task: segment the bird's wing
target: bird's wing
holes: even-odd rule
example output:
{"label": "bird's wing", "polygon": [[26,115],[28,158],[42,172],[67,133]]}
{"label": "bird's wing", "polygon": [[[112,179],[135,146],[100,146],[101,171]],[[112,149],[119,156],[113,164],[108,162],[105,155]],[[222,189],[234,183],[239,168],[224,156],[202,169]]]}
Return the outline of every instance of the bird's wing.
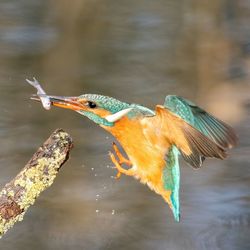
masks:
{"label": "bird's wing", "polygon": [[179,150],[186,162],[195,168],[201,167],[203,160],[207,157],[213,157],[223,159],[227,156],[224,148],[220,145],[191,125],[179,116],[163,106],[157,104],[156,109],[156,118],[160,120],[158,120],[158,125],[160,129],[161,134],[170,145],[175,145]]}
{"label": "bird's wing", "polygon": [[235,145],[237,141],[237,137],[235,133],[231,127],[213,116],[197,106],[193,103],[181,97],[172,95],[168,95],[165,100],[164,106],[172,112],[180,117],[200,131],[202,133],[208,137],[217,144],[225,148],[231,148]]}
{"label": "bird's wing", "polygon": [[178,150],[175,146],[171,146],[171,147],[168,152],[166,159],[166,164],[163,170],[163,185],[165,190],[167,190],[171,191],[170,196],[170,203],[171,203],[170,207],[173,213],[175,220],[178,221],[180,220],[179,198],[180,175],[179,164],[179,160],[178,158],[179,154]]}

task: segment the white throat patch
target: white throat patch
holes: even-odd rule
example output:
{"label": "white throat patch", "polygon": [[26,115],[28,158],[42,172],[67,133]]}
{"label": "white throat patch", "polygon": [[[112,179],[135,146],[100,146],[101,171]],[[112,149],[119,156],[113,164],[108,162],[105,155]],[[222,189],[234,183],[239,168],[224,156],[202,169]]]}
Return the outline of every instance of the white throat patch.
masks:
{"label": "white throat patch", "polygon": [[119,120],[128,113],[132,110],[132,108],[128,108],[123,110],[122,110],[110,115],[106,116],[105,118],[108,122],[112,122],[112,123],[117,121]]}

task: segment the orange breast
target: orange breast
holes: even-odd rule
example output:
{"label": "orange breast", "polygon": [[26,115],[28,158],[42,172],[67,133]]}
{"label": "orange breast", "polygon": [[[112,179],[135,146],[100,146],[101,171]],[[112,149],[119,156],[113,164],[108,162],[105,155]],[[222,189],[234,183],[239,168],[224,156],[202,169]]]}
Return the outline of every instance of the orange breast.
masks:
{"label": "orange breast", "polygon": [[158,193],[162,193],[163,184],[162,181],[162,171],[165,165],[165,156],[168,150],[169,146],[166,141],[164,142],[160,135],[155,130],[150,128],[146,128],[143,124],[142,120],[138,119],[128,119],[127,117],[123,117],[112,127],[103,127],[108,131],[118,140],[127,154],[135,169],[137,174],[135,177],[140,179],[142,183],[147,183],[149,187],[153,189]]}

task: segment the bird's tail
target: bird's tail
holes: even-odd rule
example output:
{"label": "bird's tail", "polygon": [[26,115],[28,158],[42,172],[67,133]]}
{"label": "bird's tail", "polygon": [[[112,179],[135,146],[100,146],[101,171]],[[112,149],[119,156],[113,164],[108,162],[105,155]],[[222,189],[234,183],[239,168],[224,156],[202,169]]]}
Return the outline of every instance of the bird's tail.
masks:
{"label": "bird's tail", "polygon": [[172,146],[167,156],[167,163],[163,171],[163,180],[164,190],[169,191],[168,193],[169,193],[168,197],[164,197],[167,201],[172,211],[175,220],[178,222],[180,221],[180,211],[179,196],[180,176],[179,164],[178,157],[179,153],[178,149],[174,146]]}

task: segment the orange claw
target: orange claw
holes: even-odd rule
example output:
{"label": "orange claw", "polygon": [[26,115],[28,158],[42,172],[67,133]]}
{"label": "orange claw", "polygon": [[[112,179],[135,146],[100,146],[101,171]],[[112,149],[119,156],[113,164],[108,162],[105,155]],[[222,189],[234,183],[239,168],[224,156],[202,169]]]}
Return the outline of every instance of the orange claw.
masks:
{"label": "orange claw", "polygon": [[121,172],[118,171],[117,175],[116,175],[115,179],[119,179],[121,176]]}
{"label": "orange claw", "polygon": [[129,166],[132,166],[132,164],[130,160],[125,158],[120,151],[115,142],[113,142],[113,148],[119,160],[119,164],[125,164]]}
{"label": "orange claw", "polygon": [[115,157],[115,155],[111,152],[109,152],[109,156],[110,156],[112,162],[114,163],[115,167],[118,171],[116,178],[116,179],[120,178],[121,174],[122,173],[126,175],[130,176],[134,175],[134,171],[131,169],[127,169],[129,170],[122,168],[122,167]]}

